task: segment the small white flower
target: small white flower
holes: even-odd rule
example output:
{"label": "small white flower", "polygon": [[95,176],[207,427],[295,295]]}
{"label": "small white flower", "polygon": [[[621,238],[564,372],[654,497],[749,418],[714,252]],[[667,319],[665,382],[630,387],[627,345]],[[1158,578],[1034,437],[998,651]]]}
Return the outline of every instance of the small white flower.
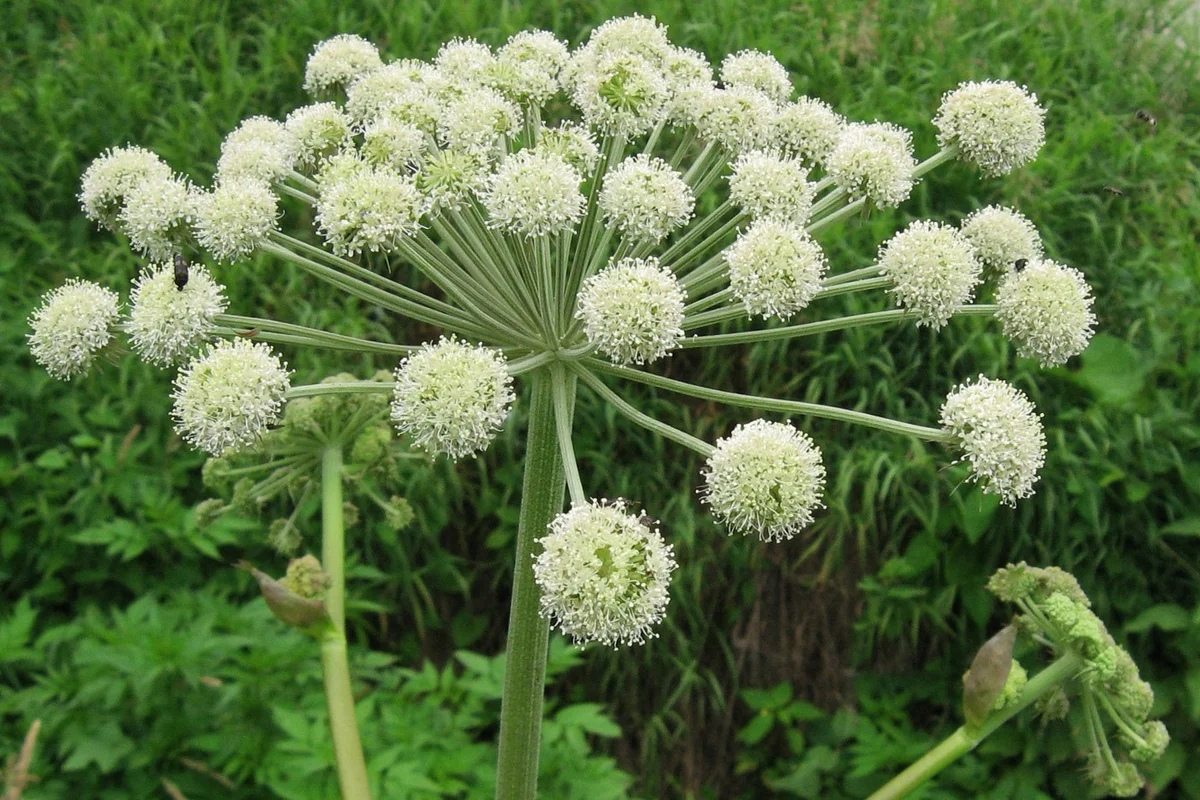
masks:
{"label": "small white flower", "polygon": [[671,90],[658,64],[632,52],[613,52],[602,56],[589,68],[582,70],[576,75],[572,99],[589,126],[610,134],[631,137],[648,132],[664,116]]}
{"label": "small white flower", "polygon": [[378,119],[403,122],[414,126],[430,136],[435,136],[439,120],[444,110],[444,104],[431,94],[426,86],[415,84],[392,97],[387,107],[380,112]]}
{"label": "small white flower", "polygon": [[579,504],[552,520],[547,534],[539,542],[543,548],[533,564],[535,580],[541,590],[540,613],[579,645],[595,641],[607,646],[641,643],[655,634],[653,628],[663,619],[669,600],[668,590],[671,574],[676,566],[670,546],[665,543],[654,524],[645,517],[626,513],[624,501]]}
{"label": "small white flower", "polygon": [[1042,241],[1034,225],[1024,216],[1013,209],[996,206],[989,206],[974,212],[965,218],[960,225],[960,231],[974,246],[978,257],[984,266],[1001,274],[1007,274],[1021,258],[1029,262],[1041,259],[1043,251]]}
{"label": "small white flower", "polygon": [[325,160],[349,145],[352,133],[349,118],[333,103],[326,102],[310,104],[294,110],[286,117],[285,126],[296,142],[296,164],[300,169],[315,169]]}
{"label": "small white flower", "polygon": [[394,170],[403,171],[420,164],[424,157],[429,142],[426,133],[416,126],[386,114],[365,127],[361,152],[365,161],[372,164],[388,167]]}
{"label": "small white flower", "polygon": [[1048,260],[1029,261],[1024,269],[1009,274],[1001,283],[997,292],[997,316],[1006,334],[1016,341],[1021,355],[1038,359],[1042,366],[1059,366],[1085,349],[1093,334],[1096,318],[1092,312],[1092,299],[1089,288],[1081,272]]}
{"label": "small white flower", "polygon": [[695,196],[680,174],[661,159],[644,154],[639,154],[625,160],[607,174],[599,199],[599,206],[604,211],[606,222],[616,227],[624,236],[633,241],[655,243],[660,241],[691,218],[695,203]]}
{"label": "small white flower", "polygon": [[589,68],[604,56],[614,54],[634,54],[654,64],[660,64],[669,57],[673,47],[668,38],[666,28],[653,19],[634,14],[629,16],[607,20],[594,30],[585,44],[574,53],[570,67],[571,72]]}
{"label": "small white flower", "polygon": [[577,123],[566,121],[553,128],[543,126],[539,131],[536,149],[540,152],[559,155],[584,176],[590,175],[599,160],[599,150],[594,138],[586,127]]}
{"label": "small white flower", "polygon": [[683,334],[685,295],[674,275],[654,258],[640,259],[628,258],[610,265],[584,282],[579,293],[576,317],[583,321],[586,337],[602,352],[617,364],[635,363],[640,364],[659,359],[675,348]]}
{"label": "small white flower", "polygon": [[579,187],[581,180],[579,173],[560,156],[524,150],[505,160],[494,175],[481,199],[488,212],[490,224],[501,230],[528,237],[534,237],[570,231],[582,218],[586,202]]}
{"label": "small white flower", "polygon": [[172,175],[171,169],[154,152],[135,146],[111,148],[90,163],[82,177],[79,199],[86,217],[104,228],[113,230],[128,194],[144,181],[153,178],[163,180],[170,179]]}
{"label": "small white flower", "polygon": [[768,147],[778,105],[761,91],[746,86],[718,89],[696,85],[683,91],[674,107],[682,122],[693,125],[703,139],[717,142],[734,155],[750,150]]}
{"label": "small white flower", "polygon": [[756,534],[764,541],[779,541],[790,539],[813,522],[813,511],[820,508],[826,475],[820,450],[809,437],[789,424],[756,420],[747,424],[737,426],[730,436],[721,440],[708,460],[704,478],[703,497],[717,519],[727,525],[731,533]]}
{"label": "small white flower", "polygon": [[857,124],[847,126],[826,161],[827,173],[841,186],[846,188],[852,198],[867,197],[876,205],[883,208],[897,206],[909,196],[914,182],[913,173],[917,164],[912,155],[911,132],[889,123]]}
{"label": "small white flower", "polygon": [[738,53],[727,55],[721,65],[720,77],[726,87],[747,87],[760,91],[777,103],[787,103],[793,90],[787,70],[770,54],[752,50],[744,50]]}
{"label": "small white flower", "polygon": [[401,432],[410,436],[417,447],[434,454],[445,454],[454,460],[487,448],[506,418],[515,397],[504,357],[499,351],[483,347],[472,347],[456,340],[443,338],[435,345],[427,345],[420,351],[401,361],[396,371],[391,417]]}
{"label": "small white flower", "polygon": [[985,492],[998,495],[1005,504],[1012,506],[1017,499],[1031,496],[1045,455],[1045,438],[1040,418],[1030,400],[1021,392],[1006,382],[980,376],[977,383],[964,383],[950,393],[941,409],[940,418],[944,429],[955,437],[963,455],[956,463],[963,461],[969,462],[973,481],[980,483]]}
{"label": "small white flower", "polygon": [[290,372],[267,344],[238,339],[233,341],[223,340],[211,346],[203,356],[189,363],[179,374],[174,383],[172,415],[176,421],[176,429],[185,440],[211,455],[218,456],[228,449],[252,445],[279,418],[285,395],[290,386]]}
{"label": "small white flower", "polygon": [[754,218],[768,218],[791,223],[803,224],[808,218],[813,198],[813,186],[807,181],[808,169],[798,160],[763,151],[750,151],[739,156],[733,167],[733,173],[729,179],[730,198]]}
{"label": "small white flower", "polygon": [[697,86],[712,88],[714,84],[713,68],[704,54],[692,49],[672,46],[665,56],[664,67],[668,83],[673,95],[687,88]]}
{"label": "small white flower", "polygon": [[152,260],[163,260],[178,252],[181,244],[190,238],[190,224],[193,217],[197,194],[194,188],[184,179],[176,177],[155,177],[143,181],[128,193],[119,217],[122,229],[129,236],[132,246]]}
{"label": "small white flower", "polygon": [[214,318],[225,311],[227,305],[222,286],[215,282],[207,269],[197,264],[189,265],[188,283],[181,290],[175,285],[173,265],[168,264],[149,267],[135,279],[131,295],[127,330],[133,349],[147,362],[160,366],[170,366],[193,354],[201,343],[208,339],[214,328]]}
{"label": "small white flower", "polygon": [[361,77],[350,85],[347,91],[346,112],[357,125],[364,125],[375,119],[394,104],[407,92],[420,87],[429,70],[429,66],[416,60],[403,59],[386,65]]}
{"label": "small white flower", "polygon": [[1004,175],[1034,159],[1044,142],[1044,111],[1038,103],[1036,95],[1010,81],[986,81],[982,82],[966,82],[944,96],[938,114],[933,121],[939,131],[938,141],[941,146],[959,145],[962,159],[976,164],[985,175],[993,176]]}
{"label": "small white flower", "polygon": [[834,111],[829,105],[818,99],[803,97],[795,102],[782,106],[774,118],[772,136],[773,144],[784,152],[800,159],[810,166],[823,165],[837,143],[847,123],[844,117]]}
{"label": "small white flower", "polygon": [[501,138],[515,135],[521,123],[521,114],[517,107],[495,90],[488,88],[474,88],[447,105],[438,122],[438,138],[447,148],[459,150],[480,156],[491,156]]}
{"label": "small white flower", "polygon": [[883,244],[877,262],[883,274],[894,282],[890,291],[902,306],[918,314],[917,326],[927,325],[935,329],[943,327],[958,307],[970,301],[975,287],[980,280],[981,266],[969,241],[951,227],[935,222],[917,220]]}
{"label": "small white flower", "polygon": [[376,47],[364,38],[350,34],[341,34],[316,44],[306,64],[304,89],[312,95],[326,95],[339,88],[345,88],[358,78],[381,67],[382,62]]}
{"label": "small white flower", "polygon": [[277,229],[277,198],[264,181],[245,178],[223,181],[212,192],[198,196],[195,205],[195,235],[198,243],[220,261],[231,261],[250,253],[266,242],[270,233]]}
{"label": "small white flower", "polygon": [[42,303],[27,320],[33,332],[27,336],[32,356],[52,377],[62,380],[70,380],[76,376],[86,374],[98,353],[112,340],[112,329],[119,316],[119,299],[117,294],[94,283],[71,278],[66,283],[43,296]]}
{"label": "small white flower", "polygon": [[566,45],[552,34],[546,31],[523,31],[512,36],[498,52],[491,79],[492,85],[517,102],[541,106],[558,92],[560,74],[567,63],[569,55]]}
{"label": "small white flower", "polygon": [[728,265],[730,286],[749,314],[786,319],[808,305],[821,288],[821,282],[827,267],[825,256],[815,241],[798,225],[763,219],[739,235],[737,239],[724,253]]}
{"label": "small white flower", "polygon": [[389,168],[365,166],[339,175],[337,180],[322,180],[316,215],[317,229],[337,255],[356,256],[364,249],[375,252],[394,250],[402,239],[413,235],[420,229],[420,219],[427,206],[413,179]]}
{"label": "small white flower", "polygon": [[225,138],[221,146],[221,155],[217,162],[216,179],[218,183],[236,179],[251,178],[269,182],[281,180],[290,173],[299,152],[299,142],[284,124],[263,116],[257,116],[245,120]]}

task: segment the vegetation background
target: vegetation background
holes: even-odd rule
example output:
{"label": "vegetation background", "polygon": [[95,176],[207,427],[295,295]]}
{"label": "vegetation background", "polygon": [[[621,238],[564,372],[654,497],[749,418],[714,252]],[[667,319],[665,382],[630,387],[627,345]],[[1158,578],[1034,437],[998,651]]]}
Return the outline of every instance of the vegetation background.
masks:
{"label": "vegetation background", "polygon": [[[821,238],[839,269],[869,264],[878,243],[914,216],[954,220],[991,201],[1016,205],[1039,225],[1053,258],[1084,270],[1095,290],[1101,333],[1080,360],[1047,372],[1020,358],[985,320],[960,320],[936,337],[908,326],[716,353],[676,355],[666,367],[672,374],[929,422],[951,386],[980,372],[1016,382],[1044,412],[1051,452],[1037,495],[1010,511],[979,495],[943,451],[818,420],[807,427],[824,446],[831,476],[827,509],[807,536],[776,547],[725,537],[696,503],[697,459],[641,435],[585,395],[577,416],[587,487],[599,496],[633,496],[662,521],[680,563],[662,636],[644,647],[613,652],[554,646],[543,789],[545,797],[861,797],[958,724],[959,676],[973,651],[1006,617],[981,587],[994,568],[1016,559],[1073,570],[1152,683],[1175,742],[1151,774],[1157,797],[1200,797],[1200,349],[1200,249],[1200,107],[1195,16],[1164,0],[789,0],[645,0],[635,8],[669,25],[673,40],[719,58],[746,47],[772,51],[792,72],[798,92],[822,98],[851,119],[886,119],[914,129],[919,155],[933,152],[931,117],[942,93],[966,79],[1011,79],[1030,86],[1048,107],[1048,144],[1035,165],[994,181],[956,164],[935,172],[902,208],[828,230]],[[363,34],[391,56],[431,57],[444,39],[472,35],[494,46],[522,27],[545,27],[576,44],[604,19],[636,10],[629,2],[429,0],[343,4],[314,0],[56,2],[7,0],[0,9],[0,502],[0,754],[15,753],[34,718],[44,724],[26,798],[323,798],[333,796],[315,651],[268,616],[249,579],[227,565],[244,557],[277,574],[283,563],[264,546],[264,520],[232,519],[198,531],[189,508],[205,496],[198,455],[180,444],[168,424],[170,376],[127,358],[68,386],[49,379],[28,357],[25,320],[42,293],[77,274],[121,289],[141,266],[123,243],[88,226],[74,200],[83,167],[107,146],[137,142],[202,183],[210,179],[221,137],[247,115],[280,116],[303,102],[302,73],[311,45],[340,31]],[[479,461],[414,468],[404,478],[416,520],[400,533],[366,512],[352,538],[351,617],[366,743],[381,797],[488,797],[520,465],[520,417]],[[1071,736],[1026,720],[1001,732],[941,777],[925,797],[1085,797]],[[357,332],[385,324],[263,260],[219,270],[237,307]],[[640,406],[709,440],[723,434],[745,414],[642,392]],[[288,352],[301,377],[392,365]],[[429,335],[388,322],[391,335],[408,341]],[[1135,109],[1149,109],[1158,125],[1137,122]]]}

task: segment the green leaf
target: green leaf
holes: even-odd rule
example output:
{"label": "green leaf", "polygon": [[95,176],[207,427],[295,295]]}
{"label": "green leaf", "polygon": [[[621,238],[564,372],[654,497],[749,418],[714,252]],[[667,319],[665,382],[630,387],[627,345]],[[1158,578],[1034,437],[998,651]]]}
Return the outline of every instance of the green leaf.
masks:
{"label": "green leaf", "polygon": [[1139,614],[1125,626],[1126,632],[1131,633],[1143,632],[1155,628],[1170,632],[1186,630],[1192,625],[1192,614],[1181,606],[1173,604],[1159,604],[1146,609]]}
{"label": "green leaf", "polygon": [[1162,528],[1160,532],[1164,535],[1187,536],[1193,536],[1200,537],[1200,517],[1189,517],[1174,522]]}
{"label": "green leaf", "polygon": [[76,737],[78,741],[72,748],[69,756],[61,767],[66,772],[84,769],[93,763],[103,773],[112,773],[119,762],[135,751],[135,743],[124,735],[115,721],[110,720],[98,726],[79,731]]}
{"label": "green leaf", "polygon": [[582,703],[565,707],[556,714],[554,718],[556,722],[565,727],[571,726],[579,728],[589,733],[603,737],[612,738],[620,735],[621,728],[605,716],[601,705],[592,703]]}
{"label": "green leaf", "polygon": [[775,717],[765,711],[760,711],[751,721],[738,732],[736,738],[744,744],[752,746],[759,743],[774,728]]}
{"label": "green leaf", "polygon": [[1101,334],[1094,337],[1090,345],[1081,355],[1082,366],[1075,375],[1075,379],[1094,394],[1099,402],[1112,405],[1123,405],[1129,402],[1141,391],[1144,381],[1147,359],[1141,356],[1129,343],[1107,334]]}
{"label": "green leaf", "polygon": [[0,663],[17,661],[30,658],[34,652],[24,646],[29,642],[36,617],[36,613],[32,608],[27,597],[22,597],[13,608],[9,617],[0,624]]}
{"label": "green leaf", "polygon": [[821,778],[825,773],[834,769],[838,763],[837,753],[830,747],[819,745],[808,750],[801,764],[791,773],[777,780],[768,780],[768,785],[773,791],[786,792],[800,797],[813,798],[822,796]]}

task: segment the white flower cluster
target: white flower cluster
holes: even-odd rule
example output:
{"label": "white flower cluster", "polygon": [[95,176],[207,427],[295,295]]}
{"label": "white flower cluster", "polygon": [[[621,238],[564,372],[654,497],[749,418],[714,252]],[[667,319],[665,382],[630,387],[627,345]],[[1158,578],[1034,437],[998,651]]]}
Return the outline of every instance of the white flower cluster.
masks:
{"label": "white flower cluster", "polygon": [[214,318],[225,311],[227,304],[222,288],[202,265],[189,265],[187,283],[181,289],[176,283],[173,265],[164,264],[151,267],[141,273],[135,281],[131,293],[127,332],[134,350],[149,363],[161,366],[171,366],[191,355],[210,336],[215,325]]}
{"label": "white flower cluster", "polygon": [[662,160],[642,154],[625,160],[608,174],[599,199],[599,206],[605,212],[606,220],[632,240],[658,243],[692,217],[695,200],[690,188],[678,173]]}
{"label": "white flower cluster", "polygon": [[957,308],[969,301],[980,278],[981,266],[969,241],[953,228],[939,223],[918,220],[881,246],[878,262],[881,272],[893,281],[891,290],[901,305],[917,314],[917,324],[939,329],[946,323]]}
{"label": "white flower cluster", "polygon": [[654,259],[631,259],[615,262],[583,283],[578,298],[577,317],[582,320],[587,337],[600,351],[619,364],[635,363],[640,364],[657,360],[673,350],[682,336],[685,296],[673,274]]}
{"label": "white flower cluster", "polygon": [[54,378],[69,380],[88,371],[96,356],[112,339],[112,330],[119,316],[119,298],[115,293],[96,284],[78,279],[72,279],[43,297],[41,306],[29,317],[29,324],[32,330],[28,337],[31,354]]}
{"label": "white flower cluster", "polygon": [[541,592],[541,615],[557,624],[562,633],[580,644],[595,642],[605,645],[638,644],[655,635],[653,628],[662,620],[669,600],[668,589],[670,577],[676,565],[670,548],[657,531],[657,524],[642,515],[628,514],[623,501],[576,504],[570,511],[557,516],[550,525],[548,534],[539,540],[542,550],[533,564],[534,575]]}
{"label": "white flower cluster", "polygon": [[953,435],[963,453],[961,460],[969,463],[973,480],[979,482],[986,492],[998,495],[1005,504],[1014,506],[1017,499],[1030,496],[1045,458],[1045,438],[1040,418],[1030,400],[1020,391],[1008,383],[980,376],[977,382],[962,384],[950,393],[941,409],[941,422],[946,431]]}
{"label": "white flower cluster", "polygon": [[821,282],[827,267],[825,256],[819,246],[802,228],[789,223],[764,220],[756,223],[742,233],[723,255],[728,265],[730,286],[737,298],[744,304],[747,314],[787,319],[808,305],[821,288]]}
{"label": "white flower cluster", "polygon": [[1000,285],[997,294],[997,316],[1006,334],[1016,341],[1021,355],[1038,359],[1043,366],[1059,366],[1084,350],[1091,338],[1096,320],[1092,310],[1092,299],[1089,288],[1081,272],[1048,260],[1031,261],[1026,267],[1009,275]]}

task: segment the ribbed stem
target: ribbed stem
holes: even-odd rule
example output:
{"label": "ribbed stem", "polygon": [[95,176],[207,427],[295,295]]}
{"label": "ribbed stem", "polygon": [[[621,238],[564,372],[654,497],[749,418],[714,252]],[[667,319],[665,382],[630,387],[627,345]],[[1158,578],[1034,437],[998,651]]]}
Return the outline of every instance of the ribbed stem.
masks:
{"label": "ribbed stem", "polygon": [[345,635],[344,599],[345,566],[342,485],[342,452],[340,444],[325,448],[322,455],[322,565],[331,582],[324,604],[334,626],[322,636],[320,649],[324,684],[340,790],[342,800],[370,800],[371,796],[355,711],[355,704],[351,686]]}
{"label": "ribbed stem", "polygon": [[533,800],[536,796],[540,734],[549,625],[539,614],[539,595],[532,569],[537,539],[543,535],[554,516],[563,509],[564,473],[557,439],[552,381],[548,370],[542,369],[530,374],[531,403],[510,616],[501,714],[496,796],[500,800]]}

